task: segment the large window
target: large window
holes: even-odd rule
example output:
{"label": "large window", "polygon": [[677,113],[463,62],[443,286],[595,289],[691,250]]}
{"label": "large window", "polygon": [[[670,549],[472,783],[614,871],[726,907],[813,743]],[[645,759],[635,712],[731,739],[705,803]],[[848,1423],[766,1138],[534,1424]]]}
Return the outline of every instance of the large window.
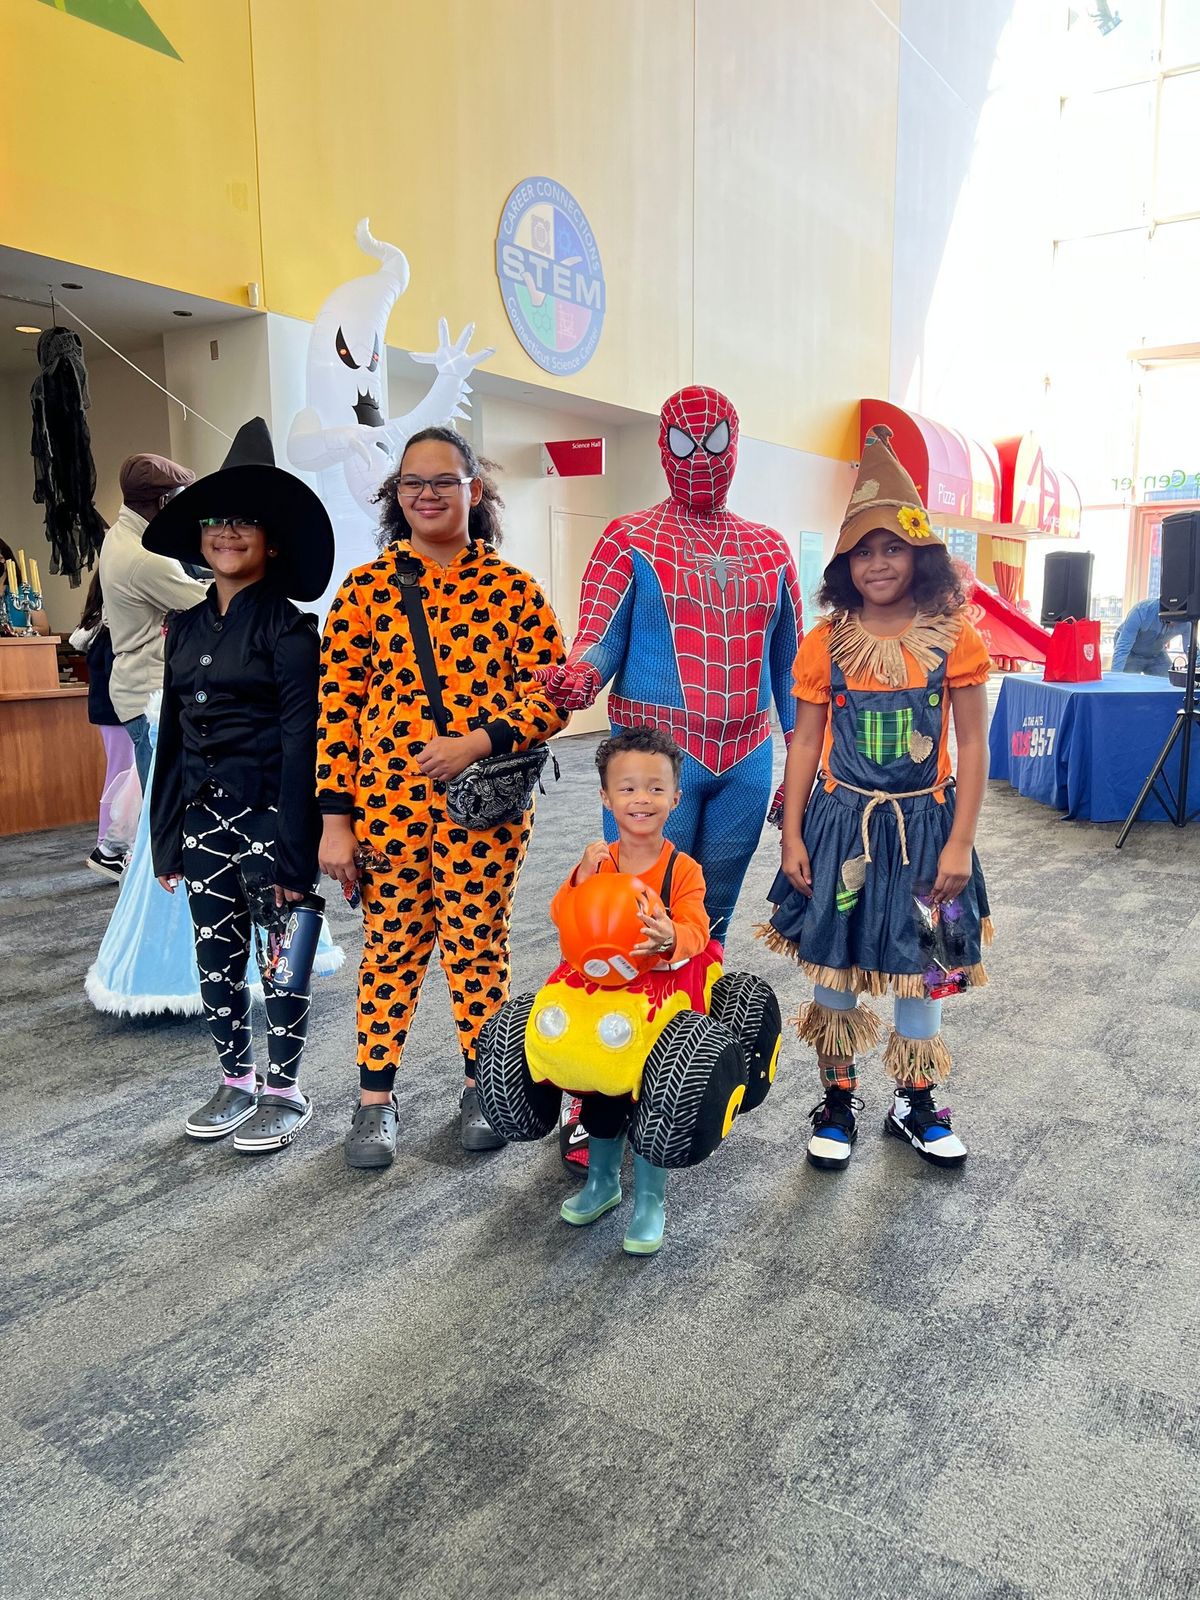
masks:
{"label": "large window", "polygon": [[[1200,454],[1200,329],[1196,310],[1200,277],[1200,0],[1069,0],[1063,37],[1054,303],[1046,432],[1055,462],[1078,480],[1084,505],[1080,545],[1097,556],[1092,593],[1105,633],[1133,601],[1158,591],[1159,496],[1176,504],[1196,499]],[[1040,590],[1040,558],[1031,547],[1029,594]]]}

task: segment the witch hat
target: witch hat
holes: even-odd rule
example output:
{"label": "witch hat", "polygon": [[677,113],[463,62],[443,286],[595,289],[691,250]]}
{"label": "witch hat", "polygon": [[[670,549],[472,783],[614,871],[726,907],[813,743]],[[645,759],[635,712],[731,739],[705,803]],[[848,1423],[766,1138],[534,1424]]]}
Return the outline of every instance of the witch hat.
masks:
{"label": "witch hat", "polygon": [[855,548],[861,539],[876,529],[889,530],[914,547],[944,542],[932,527],[914,482],[896,455],[890,443],[892,430],[883,424],[876,424],[867,435],[855,485],[841,527],[833,559]]}
{"label": "witch hat", "polygon": [[143,548],[191,564],[204,564],[200,543],[200,519],[223,516],[255,521],[263,528],[278,553],[268,562],[268,574],[292,600],[313,602],[325,592],[334,563],[334,532],[327,512],[316,493],[293,473],[276,466],[271,436],[265,420],[256,416],[239,429],[221,468],[180,491],[156,516],[143,534]]}

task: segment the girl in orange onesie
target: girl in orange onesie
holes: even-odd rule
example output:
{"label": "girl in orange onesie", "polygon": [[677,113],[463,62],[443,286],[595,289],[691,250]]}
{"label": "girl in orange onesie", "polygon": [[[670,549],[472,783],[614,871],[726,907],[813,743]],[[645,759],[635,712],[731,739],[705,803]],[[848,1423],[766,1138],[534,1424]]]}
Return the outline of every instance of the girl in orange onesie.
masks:
{"label": "girl in orange onesie", "polygon": [[[351,570],[329,609],[322,646],[317,783],[323,826],[320,866],[349,892],[359,883],[364,917],[364,945],[358,992],[359,1102],[346,1143],[347,1162],[354,1167],[385,1167],[394,1159],[398,1109],[392,1085],[419,991],[435,942],[447,977],[465,1065],[460,1124],[464,1149],[491,1149],[502,1144],[480,1112],[474,1081],[474,1048],[483,1022],[509,995],[509,914],[532,823],[532,806],[520,823],[472,830],[451,823],[445,809],[445,784],[482,756],[530,748],[560,730],[568,719],[550,703],[535,674],[563,662],[562,637],[551,608],[532,576],[498,556],[500,498],[467,441],[449,428],[429,428],[410,439],[398,468],[381,486],[382,528],[391,541],[376,560]],[[395,561],[405,551],[422,563],[421,592],[450,727],[444,738],[436,732],[403,608]]]}

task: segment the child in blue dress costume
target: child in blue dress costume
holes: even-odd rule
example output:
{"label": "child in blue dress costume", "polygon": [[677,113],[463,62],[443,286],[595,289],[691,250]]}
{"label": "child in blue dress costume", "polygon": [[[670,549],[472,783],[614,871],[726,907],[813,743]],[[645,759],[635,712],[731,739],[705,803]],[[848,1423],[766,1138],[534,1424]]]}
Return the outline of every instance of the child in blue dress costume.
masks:
{"label": "child in blue dress costume", "polygon": [[[771,948],[791,954],[815,981],[814,999],[800,1014],[800,1035],[817,1049],[824,1098],[813,1110],[808,1160],[819,1169],[846,1167],[857,1132],[854,1112],[861,1109],[855,1057],[876,1045],[883,1029],[875,1013],[858,1002],[862,993],[894,995],[894,1024],[883,1059],[896,1088],[884,1127],[937,1166],[958,1166],[968,1154],[945,1112],[934,1107],[932,1088],[948,1076],[952,1059],[941,1037],[941,1000],[928,997],[930,923],[952,926],[959,984],[984,984],[981,947],[991,936],[987,896],[973,841],[987,775],[986,708],[987,650],[965,613],[965,599],[946,548],[929,522],[915,486],[889,446],[890,430],[878,427],[868,436],[856,485],[819,598],[833,613],[806,636],[796,660],[797,723],[786,768],[781,869],[769,895],[776,908],[764,935]],[[957,779],[948,747],[952,719],[957,743]]]}

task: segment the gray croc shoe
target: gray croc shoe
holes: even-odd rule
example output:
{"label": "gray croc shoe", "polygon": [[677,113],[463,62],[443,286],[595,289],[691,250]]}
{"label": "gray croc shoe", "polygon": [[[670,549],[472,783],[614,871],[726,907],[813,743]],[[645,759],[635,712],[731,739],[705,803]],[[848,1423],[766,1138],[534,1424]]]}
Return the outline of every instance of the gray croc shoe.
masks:
{"label": "gray croc shoe", "polygon": [[395,1156],[398,1121],[398,1103],[394,1094],[386,1104],[358,1105],[353,1114],[351,1130],[345,1141],[345,1159],[348,1166],[361,1169],[383,1168],[391,1164]]}
{"label": "gray croc shoe", "polygon": [[501,1148],[506,1142],[492,1127],[484,1115],[480,1103],[477,1089],[472,1085],[464,1090],[460,1103],[460,1119],[461,1141],[463,1149],[469,1151],[486,1151]]}
{"label": "gray croc shoe", "polygon": [[254,1114],[262,1087],[263,1080],[256,1076],[254,1093],[222,1082],[210,1099],[201,1107],[189,1115],[184,1124],[184,1132],[191,1139],[205,1141],[223,1138],[248,1120]]}
{"label": "gray croc shoe", "polygon": [[312,1118],[313,1110],[311,1099],[305,1096],[300,1104],[289,1097],[267,1092],[260,1094],[255,1112],[234,1135],[234,1147],[236,1151],[248,1154],[266,1153],[287,1147],[293,1142],[299,1132]]}

